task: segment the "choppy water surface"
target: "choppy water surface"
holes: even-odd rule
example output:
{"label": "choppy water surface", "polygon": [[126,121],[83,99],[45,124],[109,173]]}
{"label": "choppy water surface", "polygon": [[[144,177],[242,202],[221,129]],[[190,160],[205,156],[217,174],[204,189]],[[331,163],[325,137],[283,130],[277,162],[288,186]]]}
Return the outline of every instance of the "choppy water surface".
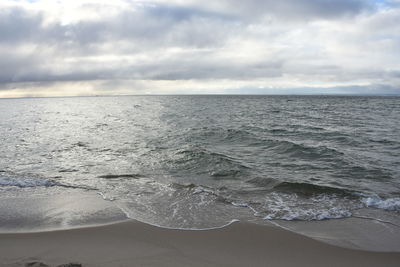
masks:
{"label": "choppy water surface", "polygon": [[146,222],[167,227],[190,228],[203,228],[221,226],[234,219],[249,220],[319,220],[354,216],[360,210],[381,211],[393,217],[400,217],[400,98],[392,97],[243,96],[134,96],[130,97],[93,97],[41,99],[0,99],[0,198],[23,194],[30,195],[38,188],[58,191],[80,189],[97,192],[120,208],[130,217]]}

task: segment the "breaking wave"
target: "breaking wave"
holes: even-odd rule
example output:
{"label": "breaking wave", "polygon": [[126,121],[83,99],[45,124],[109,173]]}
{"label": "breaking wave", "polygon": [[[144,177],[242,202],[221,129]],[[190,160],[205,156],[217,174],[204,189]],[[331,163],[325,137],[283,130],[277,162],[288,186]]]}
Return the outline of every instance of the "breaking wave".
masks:
{"label": "breaking wave", "polygon": [[354,196],[355,192],[345,189],[334,187],[317,185],[308,183],[299,183],[287,182],[283,182],[273,187],[275,190],[280,192],[293,193],[304,196],[312,196],[324,194],[331,195],[346,197]]}
{"label": "breaking wave", "polygon": [[391,198],[383,199],[380,197],[376,195],[372,196],[371,196],[363,198],[362,201],[365,205],[366,207],[370,207],[380,209],[392,211],[400,211],[400,198]]}

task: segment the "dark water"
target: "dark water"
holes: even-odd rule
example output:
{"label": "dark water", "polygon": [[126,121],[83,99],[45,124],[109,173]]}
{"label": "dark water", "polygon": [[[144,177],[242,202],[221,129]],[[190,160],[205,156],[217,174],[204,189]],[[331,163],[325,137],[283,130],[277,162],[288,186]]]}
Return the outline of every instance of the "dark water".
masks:
{"label": "dark water", "polygon": [[3,197],[11,197],[15,194],[33,194],[37,188],[64,190],[85,190],[97,192],[123,210],[129,217],[161,226],[183,228],[203,228],[221,226],[234,219],[249,220],[318,220],[350,217],[360,209],[380,210],[400,217],[400,97],[335,97],[313,96],[134,96],[130,97],[106,97],[0,100],[0,192]]}

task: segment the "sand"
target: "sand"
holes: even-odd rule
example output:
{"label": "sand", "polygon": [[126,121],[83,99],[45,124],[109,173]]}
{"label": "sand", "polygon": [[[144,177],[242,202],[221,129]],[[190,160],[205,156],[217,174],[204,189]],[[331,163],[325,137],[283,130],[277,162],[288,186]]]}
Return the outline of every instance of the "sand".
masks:
{"label": "sand", "polygon": [[354,250],[332,246],[279,228],[243,223],[236,223],[228,227],[221,229],[198,231],[188,231],[164,229],[148,225],[135,221],[128,221],[110,225],[48,232],[0,234],[0,266],[57,266],[70,263],[78,263],[74,266],[126,266],[299,266],[388,266],[400,266],[400,253],[388,253]]}

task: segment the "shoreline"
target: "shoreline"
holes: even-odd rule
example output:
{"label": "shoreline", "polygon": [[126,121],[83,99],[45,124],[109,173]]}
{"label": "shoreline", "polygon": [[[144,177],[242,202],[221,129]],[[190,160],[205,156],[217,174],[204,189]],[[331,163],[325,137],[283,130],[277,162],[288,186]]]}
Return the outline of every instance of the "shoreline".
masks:
{"label": "shoreline", "polygon": [[400,252],[374,252],[343,248],[327,244],[308,237],[275,227],[246,223],[234,223],[224,228],[198,231],[194,230],[178,230],[161,228],[132,220],[112,224],[74,229],[31,233],[8,233],[0,234],[0,266],[26,266],[30,263],[35,262],[46,264],[41,266],[56,266],[69,263],[79,263],[83,266],[235,266],[371,266],[397,266],[400,261]]}
{"label": "shoreline", "polygon": [[249,220],[235,220],[227,221],[221,225],[210,227],[189,229],[157,224],[151,221],[140,220],[140,218],[129,218],[127,212],[114,202],[103,199],[99,194],[94,192],[71,190],[61,194],[56,190],[47,196],[43,195],[49,191],[46,187],[46,192],[36,191],[42,195],[36,197],[20,195],[14,196],[3,196],[0,202],[0,226],[0,237],[4,234],[39,234],[43,233],[76,230],[98,227],[108,227],[122,222],[137,221],[143,224],[163,230],[180,231],[197,231],[202,232],[213,231],[230,227],[238,221],[242,224],[254,223],[262,227],[275,227],[338,247],[367,251],[384,252],[400,252],[400,231],[398,219],[389,213],[384,214],[377,210],[380,214],[375,214],[368,211],[367,216],[378,218],[384,216],[394,224],[385,224],[378,221],[354,217],[338,219],[315,221]]}

